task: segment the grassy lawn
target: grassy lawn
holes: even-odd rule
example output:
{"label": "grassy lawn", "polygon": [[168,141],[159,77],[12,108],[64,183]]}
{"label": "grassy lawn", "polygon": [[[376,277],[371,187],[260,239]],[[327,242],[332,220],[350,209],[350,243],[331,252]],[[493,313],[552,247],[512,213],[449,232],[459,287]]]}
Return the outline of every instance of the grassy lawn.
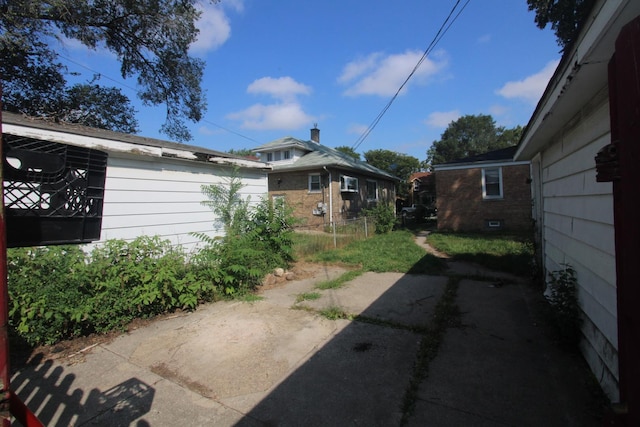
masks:
{"label": "grassy lawn", "polygon": [[436,249],[449,255],[457,260],[473,262],[494,270],[502,271],[524,276],[532,274],[532,262],[534,255],[534,249],[530,237],[518,235],[494,234],[476,234],[432,232],[428,238],[428,243]]}
{"label": "grassy lawn", "polygon": [[[415,244],[413,234],[405,229],[382,235],[374,235],[367,239],[352,242],[341,248],[334,249],[331,236],[296,234],[294,249],[297,257],[311,262],[319,262],[351,265],[360,267],[363,271],[382,272],[395,272],[419,274],[437,274],[443,272],[445,267],[443,262],[435,256],[428,254],[421,248]],[[322,238],[328,239],[331,243],[328,248],[321,243]],[[315,251],[309,249],[315,246]]]}

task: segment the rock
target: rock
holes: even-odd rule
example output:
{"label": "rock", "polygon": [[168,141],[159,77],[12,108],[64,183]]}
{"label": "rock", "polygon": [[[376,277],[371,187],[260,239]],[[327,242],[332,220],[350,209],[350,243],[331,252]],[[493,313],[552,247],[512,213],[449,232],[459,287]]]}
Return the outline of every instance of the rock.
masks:
{"label": "rock", "polygon": [[272,274],[268,274],[265,278],[263,282],[263,285],[266,286],[270,286],[274,285],[277,281],[277,278]]}
{"label": "rock", "polygon": [[285,273],[285,278],[287,281],[291,281],[295,279],[295,273],[290,271]]}
{"label": "rock", "polygon": [[285,272],[283,268],[276,268],[274,271],[274,275],[277,277],[281,277],[283,276]]}

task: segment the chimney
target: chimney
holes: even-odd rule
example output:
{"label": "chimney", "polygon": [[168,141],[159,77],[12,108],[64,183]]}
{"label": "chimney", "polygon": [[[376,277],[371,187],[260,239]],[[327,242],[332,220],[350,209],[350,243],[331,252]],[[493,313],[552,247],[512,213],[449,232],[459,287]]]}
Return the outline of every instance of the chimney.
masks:
{"label": "chimney", "polygon": [[320,131],[317,127],[317,122],[315,125],[314,123],[314,128],[310,129],[311,135],[310,139],[312,139],[310,140],[319,144],[320,142]]}

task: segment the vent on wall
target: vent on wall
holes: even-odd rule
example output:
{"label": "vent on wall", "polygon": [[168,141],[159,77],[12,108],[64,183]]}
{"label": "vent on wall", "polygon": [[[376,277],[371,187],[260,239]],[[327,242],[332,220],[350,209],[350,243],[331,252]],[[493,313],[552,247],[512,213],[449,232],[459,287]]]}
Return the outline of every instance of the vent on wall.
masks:
{"label": "vent on wall", "polygon": [[490,220],[485,220],[485,227],[488,229],[495,230],[502,229],[503,227],[503,220],[500,220],[492,219]]}

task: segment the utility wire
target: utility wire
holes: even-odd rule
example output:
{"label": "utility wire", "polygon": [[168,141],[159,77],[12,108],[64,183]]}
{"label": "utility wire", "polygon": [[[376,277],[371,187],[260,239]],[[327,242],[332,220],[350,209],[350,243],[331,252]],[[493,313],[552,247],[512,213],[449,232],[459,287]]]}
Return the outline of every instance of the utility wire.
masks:
{"label": "utility wire", "polygon": [[467,0],[462,7],[452,19],[451,18],[455,12],[461,0],[457,0],[447,17],[415,66],[403,83],[400,86],[393,96],[364,132],[360,136],[353,145],[352,148],[355,151],[364,141],[377,125],[398,96],[399,94],[427,57],[461,14],[471,0]]}
{"label": "utility wire", "polygon": [[[70,63],[74,64],[79,67],[83,68],[93,73],[99,78],[104,78],[111,81],[120,86],[133,91],[137,93],[137,89],[124,83],[121,81],[110,77],[100,72],[94,70],[70,58],[60,54],[58,56]],[[211,125],[230,133],[253,142],[259,144],[259,142],[254,139],[222,126],[212,122],[206,119],[201,119],[200,121]]]}

